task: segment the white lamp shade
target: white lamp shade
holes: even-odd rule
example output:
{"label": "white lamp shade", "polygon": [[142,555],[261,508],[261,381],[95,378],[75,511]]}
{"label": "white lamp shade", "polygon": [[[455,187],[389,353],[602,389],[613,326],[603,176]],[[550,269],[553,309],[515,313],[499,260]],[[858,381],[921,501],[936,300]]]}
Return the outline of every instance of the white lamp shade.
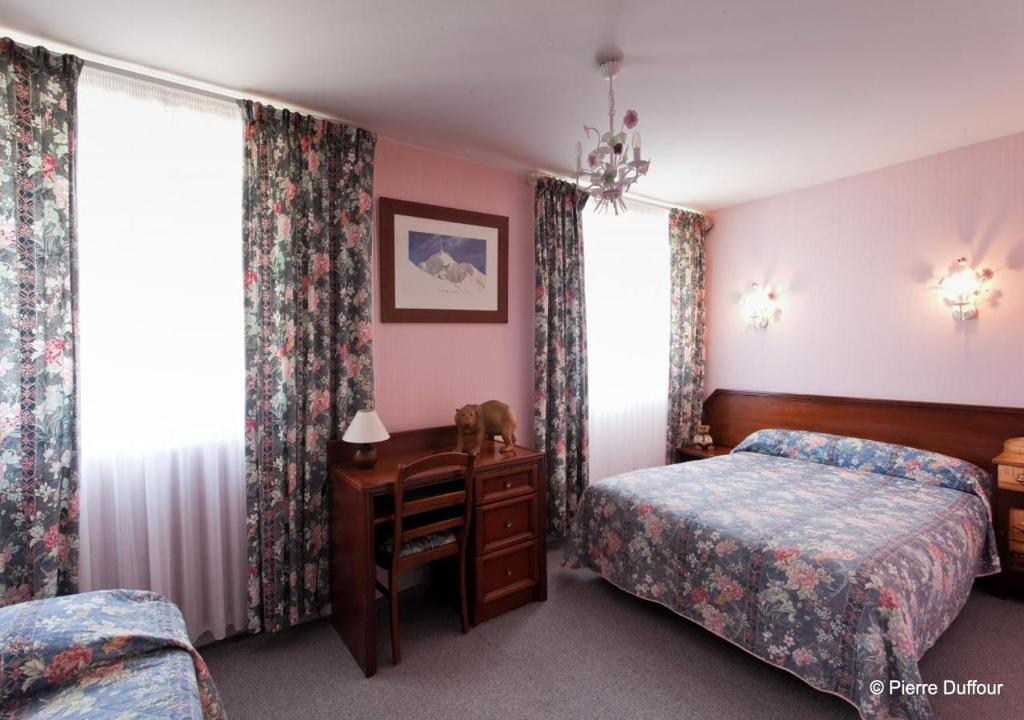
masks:
{"label": "white lamp shade", "polygon": [[351,443],[372,443],[386,441],[390,436],[374,409],[358,411],[344,433],[342,440]]}

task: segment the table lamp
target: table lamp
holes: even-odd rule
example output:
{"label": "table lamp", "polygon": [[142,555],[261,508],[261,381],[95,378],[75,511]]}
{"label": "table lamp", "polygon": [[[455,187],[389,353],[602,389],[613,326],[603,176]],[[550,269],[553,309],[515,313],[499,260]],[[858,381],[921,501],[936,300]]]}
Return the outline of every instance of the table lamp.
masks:
{"label": "table lamp", "polygon": [[353,458],[354,464],[360,468],[372,468],[377,460],[377,452],[374,444],[389,439],[390,436],[374,409],[364,409],[358,411],[353,419],[344,432],[342,440],[357,445]]}

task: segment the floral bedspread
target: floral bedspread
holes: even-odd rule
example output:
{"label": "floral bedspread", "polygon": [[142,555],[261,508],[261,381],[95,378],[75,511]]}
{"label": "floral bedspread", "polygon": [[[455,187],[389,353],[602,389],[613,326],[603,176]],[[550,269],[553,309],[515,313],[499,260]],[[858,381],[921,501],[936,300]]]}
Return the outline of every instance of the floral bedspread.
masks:
{"label": "floral bedspread", "polygon": [[[924,695],[888,694],[889,681],[921,682],[917,661],[956,617],[967,599],[975,576],[999,571],[988,496],[992,479],[982,469],[957,459],[894,445],[806,432],[763,430],[750,436],[728,456],[631,472],[593,484],[582,497],[565,548],[565,565],[589,568],[630,593],[662,604],[764,660],[793,673],[816,688],[845,698],[867,719],[934,717]],[[872,692],[872,680],[884,682],[884,692]]]}
{"label": "floral bedspread", "polygon": [[214,684],[201,657],[191,645],[180,610],[156,593],[113,589],[28,602],[0,608],[0,718],[121,718],[150,717],[222,720],[225,716]]}

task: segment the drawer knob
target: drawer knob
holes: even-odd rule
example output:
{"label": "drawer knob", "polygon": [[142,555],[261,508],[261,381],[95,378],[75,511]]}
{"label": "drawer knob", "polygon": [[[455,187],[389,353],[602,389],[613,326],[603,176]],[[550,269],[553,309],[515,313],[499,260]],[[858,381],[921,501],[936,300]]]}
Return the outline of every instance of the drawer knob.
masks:
{"label": "drawer knob", "polygon": [[504,488],[509,490],[512,486],[512,482],[510,479],[504,481]]}
{"label": "drawer knob", "polygon": [[1015,479],[1016,479],[1018,483],[1024,485],[1024,472],[1021,472],[1023,473],[1018,474]]}
{"label": "drawer knob", "polygon": [[512,521],[510,520],[506,520],[505,524],[504,524],[506,529],[511,529],[512,527]]}
{"label": "drawer knob", "polygon": [[505,570],[505,576],[507,577],[511,577],[512,575],[512,568],[511,570],[510,568]]}

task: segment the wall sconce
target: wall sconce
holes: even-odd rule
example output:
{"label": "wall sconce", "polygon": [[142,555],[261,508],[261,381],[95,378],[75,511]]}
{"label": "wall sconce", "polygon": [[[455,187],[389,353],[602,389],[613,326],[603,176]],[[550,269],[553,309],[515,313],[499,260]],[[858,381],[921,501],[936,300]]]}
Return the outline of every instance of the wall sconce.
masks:
{"label": "wall sconce", "polygon": [[947,304],[953,308],[952,313],[954,318],[960,323],[977,317],[978,313],[977,303],[989,293],[988,283],[994,275],[993,271],[988,268],[978,271],[969,265],[966,257],[959,257],[955,262],[953,270],[939,281],[939,287]]}
{"label": "wall sconce", "polygon": [[767,328],[775,309],[776,294],[768,288],[762,288],[756,283],[752,283],[748,292],[744,295],[741,303],[743,314],[754,327],[762,329]]}

